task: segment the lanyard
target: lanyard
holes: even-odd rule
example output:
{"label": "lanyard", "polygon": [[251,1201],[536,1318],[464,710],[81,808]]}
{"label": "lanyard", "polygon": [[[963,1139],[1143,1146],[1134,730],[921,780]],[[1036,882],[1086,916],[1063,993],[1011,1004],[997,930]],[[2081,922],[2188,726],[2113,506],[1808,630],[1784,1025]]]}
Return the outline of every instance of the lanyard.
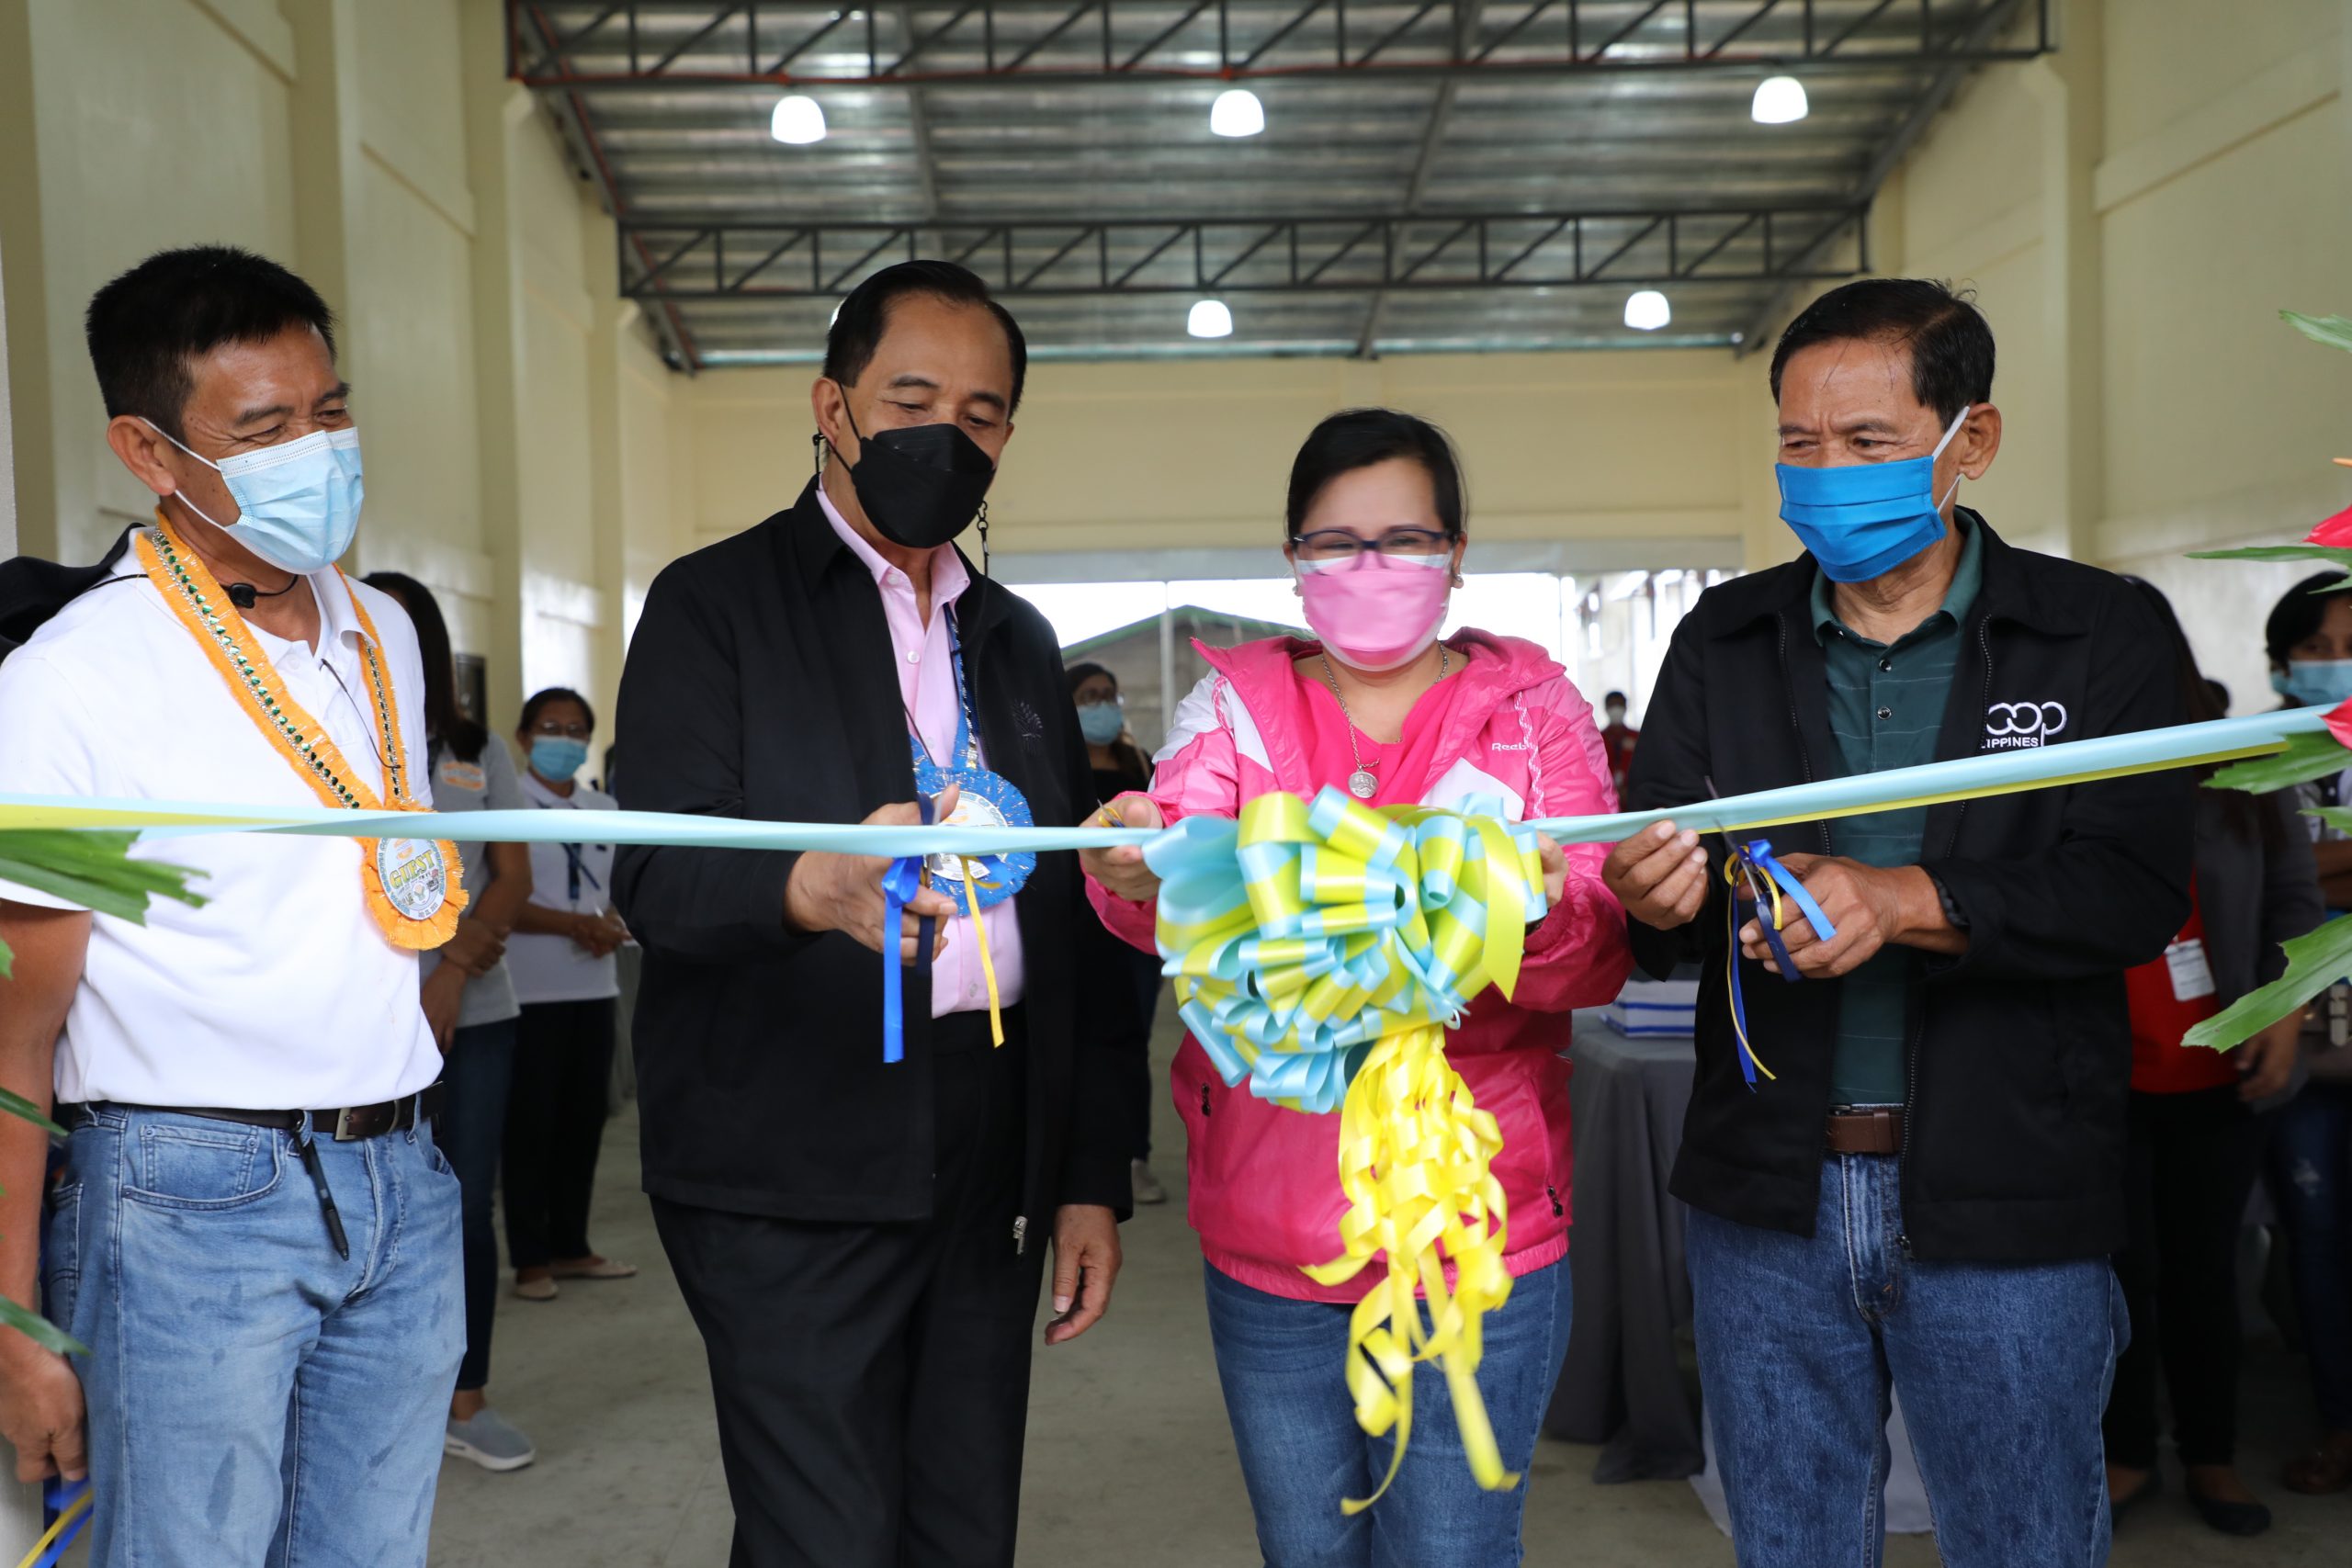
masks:
{"label": "lanyard", "polygon": [[[558,845],[566,857],[568,879],[568,900],[576,912],[580,897],[582,882],[583,877],[593,890],[602,892],[601,881],[584,864],[583,843],[563,842]],[[548,802],[535,800],[533,804],[541,809],[577,808],[569,807],[558,807]]]}
{"label": "lanyard", "polygon": [[[957,618],[952,606],[943,606],[949,640],[951,668],[956,684],[957,703],[957,726],[950,757],[966,769],[978,769],[980,763],[966,677]],[[912,707],[906,707],[910,734],[918,761],[934,761],[923,739]]]}

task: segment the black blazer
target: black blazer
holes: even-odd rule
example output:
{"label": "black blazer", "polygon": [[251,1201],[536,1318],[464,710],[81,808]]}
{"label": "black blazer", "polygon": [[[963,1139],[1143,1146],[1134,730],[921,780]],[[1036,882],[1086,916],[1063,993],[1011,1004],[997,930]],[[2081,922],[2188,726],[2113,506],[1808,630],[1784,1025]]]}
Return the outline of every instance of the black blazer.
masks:
{"label": "black blazer", "polygon": [[[797,935],[784,926],[785,891],[795,852],[625,846],[615,863],[615,900],[646,953],[634,1023],[645,1190],[676,1202],[794,1219],[879,1222],[925,1218],[933,1211],[933,1116],[929,981],[911,965],[904,976],[905,1061],[882,1062],[882,957],[843,934]],[[789,512],[672,563],[655,579],[632,639],[618,698],[616,779],[626,808],[849,824],[915,795],[907,728],[881,597],[865,567],[830,527],[810,485]],[[1029,1074],[1024,1214],[1042,1234],[1058,1203],[1091,1203],[1128,1212],[1130,1185],[1119,1086],[1133,1079],[1132,1035],[1085,1028],[1099,976],[1072,961],[1078,927],[1093,922],[1074,854],[1046,854],[1013,903],[1023,941]],[[978,573],[958,608],[967,675],[989,765],[1023,791],[1039,825],[1067,825],[1092,806],[1091,773],[1052,630],[1033,606]]]}
{"label": "black blazer", "polygon": [[[2125,1245],[2125,1119],[2132,1052],[2122,971],[2160,954],[2188,914],[2193,783],[2175,772],[1930,807],[1920,863],[1944,886],[1970,932],[1965,953],[1917,959],[1907,1032],[1908,1104],[1900,1183],[1904,1248],[1924,1261],[2031,1262],[2109,1255]],[[1698,1070],[1671,1190],[1691,1205],[1749,1225],[1813,1234],[1841,982],[1782,983],[1752,964],[1742,973],[1750,1034],[1775,1079],[1744,1087],[1729,1018],[1721,838],[1708,834],[1709,902],[1692,923],[1668,933],[1629,922],[1635,959],[1654,976],[1692,957],[1702,964],[1697,1027]],[[2163,629],[2137,592],[2109,572],[2013,547],[1969,512],[1982,536],[1983,575],[1935,751],[1939,760],[2178,723],[2177,682]],[[1808,619],[1814,561],[1808,557],[1709,589],[1675,631],[1646,713],[1625,792],[1629,809],[1673,807],[1707,797],[1709,778],[1727,795],[1798,784],[1845,771],[1828,724],[1824,657]],[[1826,824],[1801,822],[1765,834],[1779,852],[1830,852]]]}

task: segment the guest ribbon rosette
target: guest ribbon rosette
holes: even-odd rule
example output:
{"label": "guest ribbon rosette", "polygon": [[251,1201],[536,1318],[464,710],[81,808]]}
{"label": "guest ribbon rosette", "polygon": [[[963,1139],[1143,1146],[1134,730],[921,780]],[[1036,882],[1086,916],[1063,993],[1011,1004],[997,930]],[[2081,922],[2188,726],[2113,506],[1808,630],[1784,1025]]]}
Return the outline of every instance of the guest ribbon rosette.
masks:
{"label": "guest ribbon rosette", "polygon": [[1476,1383],[1483,1315],[1509,1297],[1505,1196],[1490,1168],[1501,1134],[1443,1055],[1445,1032],[1489,984],[1507,998],[1516,987],[1527,929],[1547,912],[1534,829],[1503,823],[1500,801],[1474,801],[1465,814],[1417,807],[1374,810],[1329,786],[1312,803],[1278,792],[1249,801],[1237,819],[1189,818],[1146,852],[1160,886],[1158,939],[1186,1023],[1227,1084],[1295,1111],[1341,1113],[1340,1178],[1351,1207],[1340,1224],[1340,1256],[1306,1272],[1320,1284],[1340,1284],[1378,1261],[1385,1273],[1353,1310],[1348,1374],[1359,1423],[1369,1435],[1396,1434],[1388,1474],[1372,1497],[1342,1503],[1351,1515],[1371,1506],[1394,1480],[1409,1436],[1414,1364],[1441,1364],[1476,1480],[1490,1490],[1518,1483],[1505,1469]]}

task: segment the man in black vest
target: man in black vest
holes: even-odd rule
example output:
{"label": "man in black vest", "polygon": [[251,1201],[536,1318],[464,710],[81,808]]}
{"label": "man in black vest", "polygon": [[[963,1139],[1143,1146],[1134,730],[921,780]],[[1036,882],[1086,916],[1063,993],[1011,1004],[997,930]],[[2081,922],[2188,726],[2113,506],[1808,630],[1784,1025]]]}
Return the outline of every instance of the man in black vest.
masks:
{"label": "man in black vest", "polygon": [[[2122,971],[2161,954],[2188,915],[2192,795],[2185,775],[2160,774],[1774,828],[1768,838],[1825,912],[1835,937],[1792,917],[1776,953],[1749,905],[1732,906],[1717,838],[1655,827],[1612,851],[1603,874],[1627,908],[1636,957],[1654,975],[1700,960],[1699,1069],[1671,1189],[1690,1205],[1687,1240],[1702,1381],[1742,1568],[1878,1560],[1889,1396],[1899,1392],[1947,1564],[2096,1568],[2109,1539],[2100,1420],[2126,1320],[2107,1258],[2125,1243],[2125,1117],[2132,1054]],[[2009,547],[1954,493],[1990,467],[2000,443],[1992,332],[1973,304],[1932,281],[1871,278],[1826,294],[1788,326],[1772,361],[1783,516],[1809,551],[1796,561],[1709,589],[1673,634],[1629,773],[1628,805],[1642,808],[2178,722],[2167,638],[2137,592],[2106,571]],[[1738,966],[1747,1052],[1733,1024],[1732,965]]]}
{"label": "man in black vest", "polygon": [[[1102,1314],[1120,1260],[1116,1224],[1130,1204],[1122,1083],[1136,1070],[1121,1032],[1082,1030],[1097,977],[1074,964],[1078,927],[1091,920],[1073,856],[972,865],[943,857],[888,930],[883,860],[840,853],[634,847],[616,863],[616,901],[647,953],[634,1033],[642,1109],[644,1179],[669,1257],[707,1346],[741,1568],[1011,1564],[1013,1550],[1034,1320],[1046,1242],[1055,1252],[1048,1345],[1073,1339]],[[1068,825],[1092,807],[1091,778],[1052,631],[1035,609],[973,569],[951,542],[977,516],[1012,430],[1026,365],[1021,329],[969,271],[921,261],[879,271],[842,302],[812,395],[820,473],[788,511],[671,565],[651,586],[618,697],[619,795],[627,807],[789,821],[913,823],[926,808],[962,821]],[[885,980],[897,973],[898,1021],[886,1020]]]}

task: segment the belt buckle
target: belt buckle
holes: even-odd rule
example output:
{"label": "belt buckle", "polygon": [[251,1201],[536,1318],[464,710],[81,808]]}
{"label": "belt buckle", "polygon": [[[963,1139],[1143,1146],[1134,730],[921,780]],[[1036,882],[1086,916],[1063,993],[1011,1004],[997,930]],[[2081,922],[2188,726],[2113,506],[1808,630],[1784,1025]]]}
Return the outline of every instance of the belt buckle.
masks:
{"label": "belt buckle", "polygon": [[372,1134],[356,1127],[355,1118],[364,1111],[372,1108],[345,1107],[337,1111],[334,1138],[338,1143],[361,1140]]}

